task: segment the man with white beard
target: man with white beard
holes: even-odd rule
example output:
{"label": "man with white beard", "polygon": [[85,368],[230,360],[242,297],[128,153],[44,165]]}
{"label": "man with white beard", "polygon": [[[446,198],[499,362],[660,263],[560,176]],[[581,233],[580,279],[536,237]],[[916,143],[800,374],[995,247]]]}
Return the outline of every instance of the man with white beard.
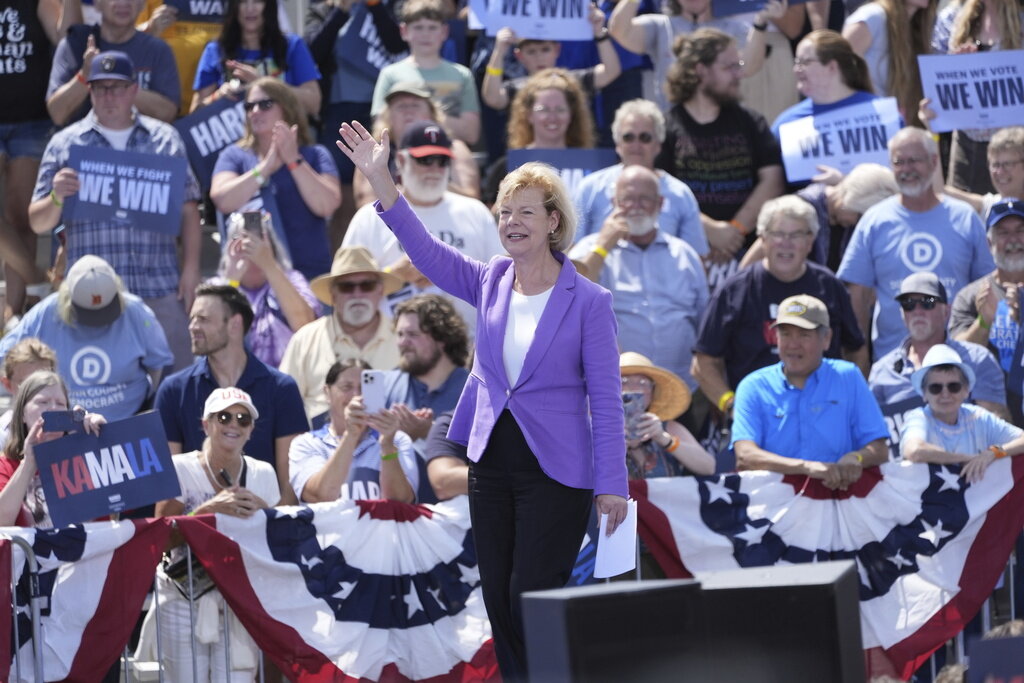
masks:
{"label": "man with white beard", "polygon": [[[443,128],[434,121],[421,121],[408,126],[399,143],[395,159],[402,192],[417,216],[432,235],[475,260],[486,263],[495,255],[503,253],[494,218],[483,203],[475,199],[448,191],[451,164],[453,157],[451,140]],[[434,286],[412,265],[395,236],[378,216],[374,205],[368,204],[360,208],[353,217],[343,240],[343,246],[363,246],[390,272],[408,284],[388,298],[391,307],[419,293],[436,293],[449,299],[468,326],[471,337],[475,329],[476,310],[466,302],[450,296]]]}
{"label": "man with white beard", "polygon": [[837,274],[847,285],[861,329],[872,339],[872,359],[876,360],[896,347],[905,333],[897,299],[900,283],[911,273],[926,271],[938,275],[950,298],[955,296],[963,286],[993,270],[994,264],[986,242],[984,229],[976,212],[965,202],[935,193],[932,186],[933,175],[939,163],[937,144],[925,130],[907,127],[898,132],[888,143],[891,163],[900,193],[875,205],[862,216],[850,240]]}
{"label": "man with white beard", "polygon": [[391,321],[380,313],[380,303],[384,296],[397,290],[401,285],[401,279],[382,271],[365,247],[342,247],[336,252],[330,273],[314,279],[310,284],[313,293],[325,304],[333,307],[332,313],[302,327],[293,336],[285,350],[279,369],[292,376],[298,385],[308,417],[317,429],[326,417],[329,405],[323,386],[328,371],[337,360],[357,359],[365,361],[373,369],[390,370],[397,365],[400,357]]}
{"label": "man with white beard", "polygon": [[647,357],[656,365],[670,370],[683,378],[692,391],[698,385],[689,372],[698,323],[709,296],[707,280],[700,258],[695,250],[683,240],[659,229],[658,221],[664,200],[660,192],[659,178],[652,170],[636,164],[623,169],[615,184],[612,213],[604,222],[599,232],[585,236],[571,250],[570,257],[583,263],[586,274],[613,293],[613,306],[618,324],[618,341],[621,350],[638,352]]}

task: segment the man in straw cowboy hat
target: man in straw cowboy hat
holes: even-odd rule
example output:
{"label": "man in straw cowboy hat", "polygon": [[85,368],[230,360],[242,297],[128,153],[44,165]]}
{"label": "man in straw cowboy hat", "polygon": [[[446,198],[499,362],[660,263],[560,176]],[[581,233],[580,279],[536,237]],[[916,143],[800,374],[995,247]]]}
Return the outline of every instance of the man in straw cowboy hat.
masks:
{"label": "man in straw cowboy hat", "polygon": [[689,407],[691,400],[690,390],[679,376],[668,370],[656,366],[646,357],[634,351],[620,354],[620,369],[626,414],[627,467],[630,479],[638,479],[689,474],[711,475],[715,468],[715,461],[686,428],[674,419]]}
{"label": "man in straw cowboy hat", "polygon": [[821,300],[807,295],[798,295],[782,300],[774,326],[777,331],[780,362],[753,372],[740,382],[736,393],[732,439],[739,469],[772,471],[787,474],[800,474],[819,479],[830,489],[846,489],[860,478],[864,467],[881,464],[887,460],[886,439],[888,432],[880,410],[862,374],[852,362],[823,358],[832,338],[828,311]]}
{"label": "man in straw cowboy hat", "polygon": [[397,365],[400,357],[391,323],[380,313],[380,304],[383,297],[398,290],[403,284],[398,277],[382,271],[365,247],[342,247],[336,252],[330,273],[315,278],[310,285],[313,292],[322,303],[333,307],[333,314],[325,316],[299,329],[289,342],[280,365],[280,370],[295,378],[302,396],[307,415],[311,420],[327,412],[328,404],[322,389],[324,379],[333,362],[353,358],[365,361],[374,369],[389,370]]}

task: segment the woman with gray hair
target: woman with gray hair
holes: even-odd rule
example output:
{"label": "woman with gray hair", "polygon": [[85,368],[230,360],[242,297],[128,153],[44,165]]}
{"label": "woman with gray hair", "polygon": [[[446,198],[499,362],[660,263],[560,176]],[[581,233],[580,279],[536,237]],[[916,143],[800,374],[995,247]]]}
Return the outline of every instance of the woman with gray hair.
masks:
{"label": "woman with gray hair", "polygon": [[916,391],[925,401],[927,405],[907,413],[901,432],[900,448],[902,457],[908,461],[941,464],[964,464],[960,476],[972,484],[982,479],[987,468],[995,461],[1024,452],[1024,431],[975,404],[965,404],[975,383],[975,374],[972,368],[963,362],[955,350],[944,344],[937,344],[927,352],[920,368],[913,373],[911,380]]}

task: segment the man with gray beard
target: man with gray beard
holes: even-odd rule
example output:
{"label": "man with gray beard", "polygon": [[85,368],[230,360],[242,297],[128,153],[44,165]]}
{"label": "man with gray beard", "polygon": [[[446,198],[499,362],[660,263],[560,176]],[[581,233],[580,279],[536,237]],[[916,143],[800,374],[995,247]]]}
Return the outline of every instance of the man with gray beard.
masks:
{"label": "man with gray beard", "polygon": [[[996,357],[1004,373],[1008,378],[1020,330],[1020,288],[1024,281],[1024,202],[1016,198],[1004,198],[992,206],[987,220],[988,242],[996,267],[994,271],[970,283],[960,291],[953,302],[950,329],[951,336],[957,340],[985,345]],[[1007,396],[1013,423],[1019,426],[1024,424],[1021,401],[1022,386],[1006,384]]]}
{"label": "man with gray beard", "polygon": [[898,132],[888,143],[891,163],[900,192],[869,209],[861,218],[850,240],[837,274],[847,285],[859,325],[872,341],[872,359],[876,360],[897,347],[904,335],[904,327],[897,299],[901,282],[914,272],[930,272],[937,275],[951,299],[970,282],[991,271],[994,263],[985,240],[985,231],[977,214],[966,202],[935,194],[931,181],[939,163],[937,144],[925,130],[907,127]]}
{"label": "man with gray beard", "polygon": [[659,178],[654,171],[639,165],[625,167],[616,182],[611,215],[605,220],[599,232],[585,236],[571,250],[570,257],[581,263],[586,275],[613,293],[613,306],[618,324],[618,342],[621,350],[638,352],[651,359],[655,365],[668,369],[680,376],[693,392],[698,385],[690,373],[690,364],[699,321],[709,297],[707,280],[700,258],[695,250],[683,240],[659,229],[658,221],[664,200],[660,192]]}
{"label": "man with gray beard", "polygon": [[398,364],[399,353],[391,323],[380,311],[381,298],[401,287],[401,279],[383,271],[365,248],[343,246],[336,252],[330,273],[314,279],[309,286],[321,302],[334,308],[332,313],[302,327],[293,336],[285,350],[279,369],[292,376],[298,385],[308,417],[316,429],[327,416],[329,404],[323,389],[323,379],[335,361],[355,358],[367,362],[373,369],[390,370]]}
{"label": "man with gray beard", "polygon": [[[451,140],[443,128],[433,121],[422,121],[409,125],[399,142],[395,159],[401,190],[414,212],[431,234],[473,259],[486,264],[493,256],[504,253],[493,216],[483,203],[476,199],[448,191],[453,154]],[[416,294],[431,293],[446,297],[469,327],[470,337],[475,332],[476,310],[466,302],[448,295],[436,287],[413,266],[393,234],[379,217],[374,206],[370,204],[360,208],[353,217],[343,240],[343,246],[363,246],[391,273],[401,278],[407,285],[388,298],[392,307]]]}

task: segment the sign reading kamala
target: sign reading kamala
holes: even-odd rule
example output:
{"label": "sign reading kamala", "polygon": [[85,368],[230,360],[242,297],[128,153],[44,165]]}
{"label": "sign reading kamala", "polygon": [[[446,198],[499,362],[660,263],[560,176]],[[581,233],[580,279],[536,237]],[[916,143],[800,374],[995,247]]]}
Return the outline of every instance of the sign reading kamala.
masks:
{"label": "sign reading kamala", "polygon": [[932,132],[944,132],[960,129],[996,128],[1020,124],[1024,117],[1024,50],[968,53],[956,55],[923,55],[918,57],[924,95],[931,100],[931,107],[937,115],[929,124]]}
{"label": "sign reading kamala", "polygon": [[65,212],[73,220],[105,220],[117,219],[130,221],[135,228],[176,235],[180,233],[181,215],[188,164],[184,158],[115,150],[107,148],[72,145],[69,151],[68,165],[78,173],[80,188],[78,193],[67,198]]}
{"label": "sign reading kamala", "polygon": [[520,39],[526,39],[567,41],[593,39],[593,30],[589,22],[590,1],[584,0],[488,0],[486,16],[480,18],[485,21],[487,35],[494,36],[503,27],[510,27]]}
{"label": "sign reading kamala", "polygon": [[580,180],[591,173],[619,162],[617,155],[612,149],[569,149],[527,149],[509,150],[507,168],[511,171],[526,163],[535,161],[549,164],[558,170],[570,193],[574,192]]}
{"label": "sign reading kamala", "polygon": [[146,413],[104,425],[97,436],[80,432],[38,445],[35,449],[41,481],[50,515],[56,527],[87,521],[112,513],[136,508],[180,495],[181,491],[159,413]]}
{"label": "sign reading kamala", "polygon": [[176,17],[176,21],[185,21],[209,23],[222,23],[226,4],[226,0],[165,0],[165,4],[174,7],[178,10]]}
{"label": "sign reading kamala", "polygon": [[230,97],[222,97],[211,104],[203,107],[188,116],[179,119],[173,124],[183,138],[189,162],[204,192],[209,192],[213,170],[220,152],[225,148],[241,139],[245,131],[244,101]]}
{"label": "sign reading kamala", "polygon": [[818,173],[818,165],[832,166],[845,174],[861,163],[873,162],[888,166],[887,142],[902,126],[895,98],[880,98],[875,100],[834,110],[824,114],[807,117],[781,125],[779,133],[787,179],[791,182],[808,180]]}

